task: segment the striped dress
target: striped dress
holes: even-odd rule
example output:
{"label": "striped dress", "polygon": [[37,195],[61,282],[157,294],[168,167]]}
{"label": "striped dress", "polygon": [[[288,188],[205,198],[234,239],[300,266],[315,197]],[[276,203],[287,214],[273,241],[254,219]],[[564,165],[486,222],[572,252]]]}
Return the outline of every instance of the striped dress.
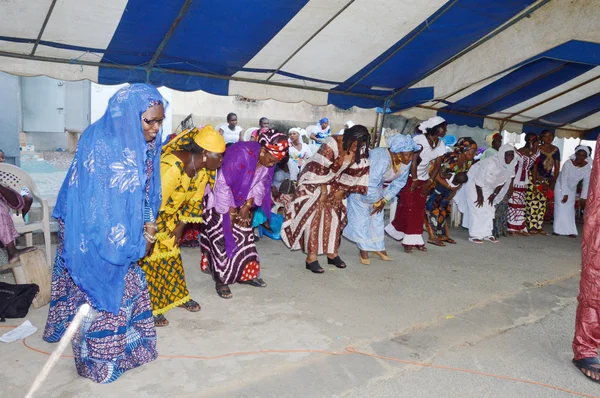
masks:
{"label": "striped dress", "polygon": [[[336,138],[330,137],[323,142],[316,154],[311,157],[305,165],[299,177],[298,186],[292,200],[287,203],[285,220],[282,226],[282,240],[292,251],[301,249],[305,252],[314,254],[337,253],[340,241],[341,234],[347,223],[347,215],[346,198],[352,193],[366,194],[368,189],[369,173],[369,160],[363,155],[359,163],[343,163]],[[320,205],[321,185],[326,186],[329,193],[340,190],[344,191],[344,200],[341,206]]]}

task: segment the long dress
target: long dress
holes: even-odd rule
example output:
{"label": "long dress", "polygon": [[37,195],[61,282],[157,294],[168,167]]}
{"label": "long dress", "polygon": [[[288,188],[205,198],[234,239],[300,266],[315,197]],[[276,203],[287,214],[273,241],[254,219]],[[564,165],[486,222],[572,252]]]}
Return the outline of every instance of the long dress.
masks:
{"label": "long dress", "polygon": [[[507,145],[503,145],[497,155],[492,156],[473,165],[468,174],[469,178],[465,188],[465,201],[468,213],[463,219],[463,227],[468,228],[471,239],[486,239],[493,236],[494,219],[496,211],[495,207],[505,196],[515,172],[516,158],[510,164],[506,164],[504,154],[509,151],[515,151],[514,147]],[[483,205],[479,208],[475,203],[478,197],[477,192],[477,186],[481,188],[483,196]],[[493,192],[500,186],[502,187],[491,206],[488,199]]]}
{"label": "long dress", "polygon": [[[600,229],[600,156],[596,156],[593,161],[593,166],[590,181],[583,233],[581,278],[576,315],[574,340],[572,344],[574,359],[597,358],[600,345],[600,299],[600,241],[599,237]],[[595,154],[600,153],[600,140],[597,140]]]}
{"label": "long dress", "polygon": [[526,199],[526,226],[529,231],[534,230],[541,231],[548,207],[552,207],[553,201],[548,201],[548,196],[553,193],[549,188],[547,192],[543,192],[542,182],[550,183],[554,176],[554,166],[556,161],[560,161],[560,150],[556,146],[550,152],[546,152],[541,149],[538,159],[534,162],[538,177],[538,181],[531,181],[528,188]]}
{"label": "long dress", "polygon": [[343,236],[356,243],[360,250],[367,251],[385,251],[384,232],[384,215],[383,211],[371,216],[373,204],[384,198],[388,201],[395,197],[406,183],[410,170],[410,165],[401,164],[398,172],[394,171],[392,159],[387,148],[377,148],[370,151],[369,157],[370,165],[368,190],[366,195],[352,194],[347,198],[348,216],[348,224],[343,231]]}
{"label": "long dress", "polygon": [[539,155],[539,151],[529,157],[518,152],[516,152],[517,160],[517,167],[515,177],[513,184],[513,193],[508,202],[509,207],[508,220],[508,231],[518,231],[527,232],[525,221],[526,195],[528,186],[530,181],[530,171]]}
{"label": "long dress", "polygon": [[179,248],[171,234],[180,221],[194,225],[202,223],[203,203],[203,198],[206,185],[214,184],[215,171],[199,170],[195,178],[191,178],[185,173],[183,163],[178,157],[171,153],[163,153],[161,158],[162,202],[157,219],[157,228],[156,241],[152,254],[139,262],[146,274],[154,316],[165,313],[171,309],[188,302],[191,298],[186,284],[183,264]]}
{"label": "long dress", "polygon": [[328,193],[339,190],[345,191],[345,198],[352,193],[366,194],[368,189],[369,177],[369,161],[363,154],[359,163],[342,163],[338,161],[340,155],[337,142],[334,137],[329,137],[320,146],[317,153],[312,156],[303,167],[295,193],[290,201],[286,205],[285,221],[282,225],[282,239],[285,245],[294,250],[302,249],[306,253],[316,254],[337,253],[339,247],[341,234],[347,223],[347,207],[344,199],[341,206],[324,206],[320,205],[321,186],[325,186]]}
{"label": "long dress", "polygon": [[[591,167],[589,161],[585,166],[579,167],[575,166],[571,160],[568,160],[561,170],[556,183],[555,192],[555,201],[553,229],[555,234],[562,235],[577,235],[578,233],[575,221],[575,205],[577,194],[577,187],[579,182],[583,181],[581,193],[581,199],[586,199],[588,195],[589,182],[591,173]],[[569,195],[566,203],[562,203],[562,200],[565,195]]]}
{"label": "long dress", "polygon": [[[450,194],[447,198],[443,195],[436,194],[437,184],[429,194],[425,211],[425,222],[428,232],[440,238],[444,238],[446,234],[446,224],[451,212],[451,200],[455,193]],[[442,161],[440,173],[451,173],[468,172],[474,162],[470,161],[465,162],[459,167],[459,152],[452,152],[444,155]],[[461,186],[457,191],[462,190]]]}
{"label": "long dress", "polygon": [[424,241],[422,236],[425,219],[425,206],[428,194],[423,192],[423,186],[428,183],[429,177],[429,168],[431,163],[446,153],[446,145],[440,140],[435,148],[431,147],[425,135],[418,135],[414,137],[414,142],[422,148],[419,155],[420,159],[420,163],[417,167],[417,188],[411,192],[411,186],[414,178],[410,175],[406,184],[400,192],[396,212],[394,219],[384,230],[393,238],[397,240],[402,240],[402,244],[409,247],[416,246],[424,246]]}
{"label": "long dress", "polygon": [[86,316],[72,340],[73,353],[78,374],[99,383],[110,383],[127,371],[157,358],[155,329],[145,275],[138,263],[147,248],[143,234],[144,223],[153,221],[160,205],[161,190],[159,169],[161,142],[157,140],[147,143],[144,139],[140,115],[149,107],[165,103],[157,88],[143,84],[133,84],[119,90],[110,100],[105,115],[85,130],[81,138],[73,161],[60,190],[53,214],[59,224],[59,242],[52,277],[51,300],[43,338],[48,342],[59,342],[80,306],[85,303],[89,304],[95,311]]}
{"label": "long dress", "polygon": [[[207,189],[206,208],[200,240],[202,251],[201,268],[205,271],[210,271],[215,282],[227,285],[260,277],[260,259],[255,244],[255,237],[251,226],[242,226],[230,223],[229,216],[230,207],[238,208],[246,200],[253,199],[253,207],[262,209],[265,214],[270,215],[271,195],[270,188],[273,176],[273,167],[267,168],[263,166],[256,168],[261,145],[256,142],[238,142],[228,148],[221,168],[218,172],[214,190]],[[246,179],[246,190],[239,190],[229,184],[226,176],[228,172],[236,176],[236,183]],[[253,158],[253,162],[244,162],[238,163],[234,157],[236,153]],[[234,250],[228,249],[227,233],[233,238]],[[235,173],[239,170],[248,170],[247,174],[242,172]],[[238,167],[241,163],[245,167]]]}

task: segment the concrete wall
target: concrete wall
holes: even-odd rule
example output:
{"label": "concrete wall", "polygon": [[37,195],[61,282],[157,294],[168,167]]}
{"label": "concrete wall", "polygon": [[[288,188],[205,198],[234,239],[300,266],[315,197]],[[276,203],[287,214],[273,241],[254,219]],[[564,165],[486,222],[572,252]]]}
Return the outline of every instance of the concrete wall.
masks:
{"label": "concrete wall", "polygon": [[0,143],[0,149],[4,151],[8,162],[15,165],[20,166],[20,156],[19,135],[21,119],[21,112],[20,87],[19,77],[0,72]]}
{"label": "concrete wall", "polygon": [[251,127],[258,127],[258,118],[265,116],[269,118],[272,126],[277,129],[286,130],[292,127],[306,128],[307,126],[316,124],[319,119],[323,117],[329,118],[332,131],[339,131],[348,120],[352,120],[355,124],[362,124],[369,128],[373,127],[376,115],[374,109],[353,108],[349,110],[342,110],[332,106],[314,106],[305,102],[295,103],[285,103],[272,100],[246,101],[234,96],[218,96],[199,91],[195,92],[183,92],[173,91],[173,130],[188,114],[194,114],[196,124],[203,125],[210,124],[216,127],[226,123],[226,115],[230,112],[236,113],[238,117],[238,125],[245,130]]}

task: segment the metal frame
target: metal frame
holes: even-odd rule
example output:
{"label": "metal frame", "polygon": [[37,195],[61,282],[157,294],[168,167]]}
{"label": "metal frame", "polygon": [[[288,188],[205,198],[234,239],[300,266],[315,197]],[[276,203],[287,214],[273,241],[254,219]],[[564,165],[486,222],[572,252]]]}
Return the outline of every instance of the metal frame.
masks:
{"label": "metal frame", "polygon": [[488,41],[524,18],[529,16],[534,12],[549,2],[551,0],[541,0],[539,3],[534,5],[521,12],[521,13],[481,39],[454,56],[448,59],[422,76],[419,77],[418,80],[413,81],[401,88],[396,90],[390,94],[388,98],[391,99],[414,85],[466,54]]}
{"label": "metal frame", "polygon": [[164,48],[171,37],[184,16],[192,2],[192,0],[186,0],[182,6],[177,16],[171,25],[168,31],[159,45],[156,50],[152,58],[149,63],[146,67],[147,73],[146,81],[149,82],[152,73],[155,65]]}
{"label": "metal frame", "polygon": [[[338,94],[347,96],[374,99],[380,101],[384,101],[385,97],[370,94],[352,93],[339,90],[329,90],[329,89],[271,81],[267,82],[264,80],[224,75],[213,74],[202,72],[176,70],[178,69],[160,68],[154,67],[150,72],[154,71],[182,75],[217,79],[252,83],[304,90]],[[98,67],[137,71],[147,75],[148,71],[147,67],[115,64],[103,62],[67,59],[42,56],[33,56],[26,54],[22,54],[0,51],[0,57],[4,57],[63,64]]]}
{"label": "metal frame", "polygon": [[[508,120],[508,121],[504,119],[496,117],[475,115],[469,113],[457,111],[443,110],[437,108],[421,105],[417,105],[416,107],[429,110],[440,111],[452,114],[474,117],[480,117],[483,119],[487,119],[496,120],[502,122],[509,122],[520,124],[522,125],[527,124],[533,125],[545,128],[558,128],[554,127],[540,124],[533,121],[521,122],[522,121]],[[579,133],[585,133],[589,130],[564,129],[561,128],[561,130],[569,131]]]}
{"label": "metal frame", "polygon": [[355,0],[351,0],[343,7],[331,18],[320,28],[314,33],[298,48],[278,67],[276,69],[265,81],[269,81],[296,55],[311,41],[333,21],[351,5],[355,2]]}
{"label": "metal frame", "polygon": [[44,21],[41,28],[32,50],[30,54],[32,56],[34,56],[38,46],[40,42],[53,10],[57,1],[58,0],[52,0],[52,2],[47,13]]}

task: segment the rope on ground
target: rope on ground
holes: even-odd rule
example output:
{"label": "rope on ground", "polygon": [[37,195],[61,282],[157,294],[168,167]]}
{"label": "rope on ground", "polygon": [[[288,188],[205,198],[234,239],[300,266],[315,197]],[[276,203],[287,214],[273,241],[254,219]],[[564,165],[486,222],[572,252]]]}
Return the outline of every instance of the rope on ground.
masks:
{"label": "rope on ground", "polygon": [[[356,350],[355,348],[348,346],[345,352],[336,352],[321,350],[302,349],[294,350],[265,350],[234,352],[213,356],[173,355],[160,355],[158,359],[193,359],[207,361],[220,359],[228,357],[271,354],[289,354],[298,353],[319,354],[331,356],[360,355],[373,358],[401,363],[408,365],[424,367],[441,370],[459,372],[497,379],[527,384],[559,391],[573,395],[590,398],[595,398],[595,396],[549,384],[530,380],[483,372],[470,369],[406,360],[373,354]],[[27,345],[26,339],[22,339],[25,347],[33,351],[46,355],[52,354]],[[62,355],[61,358],[73,358],[73,356]]]}

